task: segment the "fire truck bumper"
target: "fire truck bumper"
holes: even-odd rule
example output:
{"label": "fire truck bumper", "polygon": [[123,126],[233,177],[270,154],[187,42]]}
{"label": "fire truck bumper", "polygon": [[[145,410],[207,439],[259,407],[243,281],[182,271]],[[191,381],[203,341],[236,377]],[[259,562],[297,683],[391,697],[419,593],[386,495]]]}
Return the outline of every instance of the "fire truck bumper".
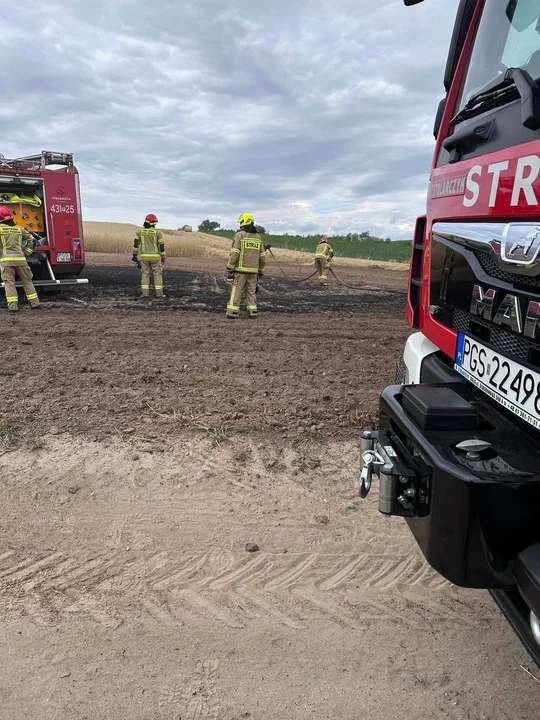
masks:
{"label": "fire truck bumper", "polygon": [[360,489],[362,498],[368,494],[374,475],[379,478],[379,510],[384,516],[403,516],[429,564],[447,579],[459,586],[489,589],[499,605],[536,661],[540,664],[540,483],[538,443],[518,421],[514,422],[486,400],[474,386],[457,382],[453,384],[392,385],[384,390],[380,398],[379,430],[363,432]]}

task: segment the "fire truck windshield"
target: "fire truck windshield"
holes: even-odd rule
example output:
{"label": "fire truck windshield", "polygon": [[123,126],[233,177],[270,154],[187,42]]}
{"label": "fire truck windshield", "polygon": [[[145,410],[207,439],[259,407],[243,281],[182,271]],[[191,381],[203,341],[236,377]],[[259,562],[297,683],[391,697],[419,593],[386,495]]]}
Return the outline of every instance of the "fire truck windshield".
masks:
{"label": "fire truck windshield", "polygon": [[486,0],[469,65],[458,110],[462,109],[471,97],[499,80],[508,68],[520,68],[527,71],[535,81],[540,78],[540,0]]}

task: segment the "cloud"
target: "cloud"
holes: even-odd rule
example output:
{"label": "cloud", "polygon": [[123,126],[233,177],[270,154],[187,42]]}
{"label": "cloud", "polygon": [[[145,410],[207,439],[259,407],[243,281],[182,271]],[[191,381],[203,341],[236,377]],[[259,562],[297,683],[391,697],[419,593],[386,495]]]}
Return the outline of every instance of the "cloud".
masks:
{"label": "cloud", "polygon": [[407,9],[399,0],[280,0],[190,1],[96,0],[92,3],[50,0],[34,19],[27,6],[13,6],[3,13],[7,27],[0,52],[5,68],[4,89],[11,102],[0,111],[4,155],[13,157],[48,149],[73,152],[80,172],[85,219],[139,222],[148,211],[157,213],[163,226],[195,225],[208,216],[231,228],[240,213],[249,209],[267,228],[284,231],[373,231],[400,237],[409,235],[416,215],[422,213],[433,146],[431,131],[436,107],[442,95],[442,74],[456,8],[452,0],[435,0]]}

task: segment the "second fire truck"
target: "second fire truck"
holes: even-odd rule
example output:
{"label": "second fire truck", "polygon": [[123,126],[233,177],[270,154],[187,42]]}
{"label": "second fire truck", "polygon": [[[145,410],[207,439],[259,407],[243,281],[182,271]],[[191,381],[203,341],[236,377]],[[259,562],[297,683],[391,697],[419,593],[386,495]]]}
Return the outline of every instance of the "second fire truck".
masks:
{"label": "second fire truck", "polygon": [[30,231],[36,240],[35,250],[28,260],[32,270],[35,286],[53,289],[66,285],[85,284],[89,281],[79,277],[84,267],[85,257],[78,171],[75,166],[71,154],[44,151],[36,155],[9,160],[0,155],[0,205],[9,206],[16,224]]}

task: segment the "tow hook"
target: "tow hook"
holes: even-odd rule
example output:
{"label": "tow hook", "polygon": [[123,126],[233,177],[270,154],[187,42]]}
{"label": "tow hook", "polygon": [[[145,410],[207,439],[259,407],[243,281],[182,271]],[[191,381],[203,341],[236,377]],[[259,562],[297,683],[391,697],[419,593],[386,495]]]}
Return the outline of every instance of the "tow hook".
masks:
{"label": "tow hook", "polygon": [[362,499],[366,498],[371,489],[374,473],[379,479],[379,510],[384,516],[394,515],[413,516],[418,501],[415,472],[405,466],[399,459],[388,438],[380,431],[364,431],[361,438],[361,465],[359,494]]}
{"label": "tow hook", "polygon": [[362,468],[360,478],[360,498],[366,498],[371,488],[374,468],[385,466],[385,460],[379,453],[374,450],[365,450],[362,454]]}
{"label": "tow hook", "polygon": [[370,491],[372,483],[373,467],[378,458],[382,459],[374,449],[375,445],[375,441],[371,431],[366,431],[362,433],[361,444],[361,468],[359,493],[361,498],[366,498]]}

